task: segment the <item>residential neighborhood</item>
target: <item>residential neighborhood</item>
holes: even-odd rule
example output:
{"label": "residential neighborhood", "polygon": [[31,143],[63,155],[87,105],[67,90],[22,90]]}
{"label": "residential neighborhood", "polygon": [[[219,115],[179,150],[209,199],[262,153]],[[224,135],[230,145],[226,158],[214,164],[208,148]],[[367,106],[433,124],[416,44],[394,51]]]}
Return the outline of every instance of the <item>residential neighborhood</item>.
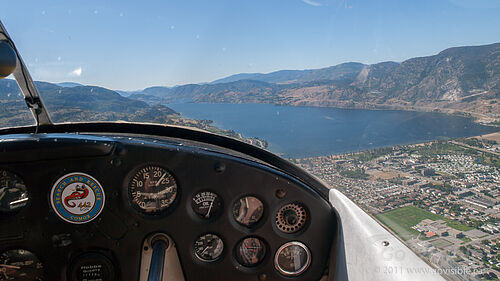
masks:
{"label": "residential neighborhood", "polygon": [[500,275],[500,143],[495,140],[500,137],[500,133],[494,133],[492,139],[478,137],[453,140],[444,140],[412,145],[376,149],[369,151],[345,154],[298,159],[292,161],[324,180],[333,188],[337,188],[367,212],[400,237],[414,251],[425,258],[437,268],[446,269],[459,268],[468,274],[445,274],[449,280],[497,280]]}

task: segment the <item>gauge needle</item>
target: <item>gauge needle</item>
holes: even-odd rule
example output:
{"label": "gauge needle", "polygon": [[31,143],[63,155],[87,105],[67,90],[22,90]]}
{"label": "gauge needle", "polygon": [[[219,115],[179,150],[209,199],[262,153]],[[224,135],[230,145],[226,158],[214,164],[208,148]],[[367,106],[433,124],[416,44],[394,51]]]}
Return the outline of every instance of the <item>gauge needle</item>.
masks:
{"label": "gauge needle", "polygon": [[167,173],[164,173],[161,177],[157,182],[155,186],[158,187],[162,180],[163,180]]}
{"label": "gauge needle", "polygon": [[210,212],[213,206],[213,205],[215,198],[213,198],[209,207],[207,214],[204,216],[207,218],[209,218]]}
{"label": "gauge needle", "polygon": [[200,255],[203,256],[204,253],[209,249],[210,245],[209,245],[206,247],[205,248]]}
{"label": "gauge needle", "polygon": [[301,265],[300,253],[297,250],[295,253],[294,251],[293,258],[293,262],[295,270],[299,270]]}
{"label": "gauge needle", "polygon": [[0,264],[0,267],[11,268],[9,269],[14,269],[18,270],[22,268],[18,266],[4,264]]}

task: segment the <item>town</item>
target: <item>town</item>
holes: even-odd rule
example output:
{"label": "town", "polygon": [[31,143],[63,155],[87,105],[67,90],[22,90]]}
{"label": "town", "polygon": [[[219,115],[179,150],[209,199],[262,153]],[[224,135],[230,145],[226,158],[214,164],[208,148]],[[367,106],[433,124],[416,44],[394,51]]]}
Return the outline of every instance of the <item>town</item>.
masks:
{"label": "town", "polygon": [[[425,258],[437,268],[442,269],[445,277],[451,280],[499,280],[500,268],[500,131],[486,136],[449,140],[442,140],[419,144],[376,149],[362,152],[297,159],[292,161],[322,179],[332,187],[340,190],[360,207],[400,237],[414,251]],[[445,269],[462,269],[453,271]]]}

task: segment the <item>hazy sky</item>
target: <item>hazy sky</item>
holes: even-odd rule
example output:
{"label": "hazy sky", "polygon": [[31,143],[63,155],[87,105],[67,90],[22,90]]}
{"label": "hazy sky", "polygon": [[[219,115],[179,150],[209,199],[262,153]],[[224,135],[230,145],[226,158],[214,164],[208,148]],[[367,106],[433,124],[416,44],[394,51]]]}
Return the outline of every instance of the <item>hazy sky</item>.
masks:
{"label": "hazy sky", "polygon": [[500,0],[242,0],[229,0],[127,1],[89,0],[85,1],[55,0],[18,1],[1,0],[0,18],[10,33],[35,79],[52,82],[72,81],[115,89],[132,90],[155,85],[169,86],[190,83],[206,82],[241,72],[268,72],[284,69],[307,69],[324,67],[350,61],[373,63],[390,60],[401,61],[412,57],[432,55],[451,46],[476,45],[500,42]]}

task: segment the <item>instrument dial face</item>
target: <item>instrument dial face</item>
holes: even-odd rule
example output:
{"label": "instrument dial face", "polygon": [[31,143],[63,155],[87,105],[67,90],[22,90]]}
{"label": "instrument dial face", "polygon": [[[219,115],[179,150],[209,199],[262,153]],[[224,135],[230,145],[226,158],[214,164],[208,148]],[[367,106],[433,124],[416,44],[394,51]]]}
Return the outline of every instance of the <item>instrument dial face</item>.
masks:
{"label": "instrument dial face", "polygon": [[195,256],[202,261],[207,262],[211,262],[215,261],[221,257],[224,248],[224,244],[221,238],[214,234],[210,234],[205,234],[201,236],[195,241],[194,246],[195,252]]}
{"label": "instrument dial face", "polygon": [[264,242],[258,238],[252,237],[248,237],[239,242],[236,249],[236,260],[242,265],[248,267],[252,267],[257,265],[262,262],[266,254],[266,247]]}
{"label": "instrument dial face", "polygon": [[276,216],[276,225],[281,232],[288,233],[294,233],[298,231],[303,228],[306,223],[307,219],[307,213],[305,209],[301,204],[295,203],[291,203],[285,205],[280,208]]}
{"label": "instrument dial face", "polygon": [[0,255],[0,280],[32,281],[38,281],[43,279],[43,266],[39,259],[32,253],[26,250],[20,249],[10,250],[5,252]]}
{"label": "instrument dial face", "polygon": [[221,210],[222,204],[220,197],[215,193],[208,191],[202,191],[195,194],[195,195],[192,199],[192,207],[193,211],[201,217],[205,219],[209,219],[219,214]]}
{"label": "instrument dial face", "polygon": [[170,207],[176,198],[178,189],[175,179],[167,170],[161,167],[151,165],[140,169],[133,177],[128,186],[128,194],[133,206],[140,211],[146,214],[156,214],[165,210]]}
{"label": "instrument dial face", "polygon": [[274,264],[275,262],[275,268],[282,274],[286,276],[295,276],[299,275],[305,271],[309,267],[311,260],[311,255],[309,249],[303,243],[299,242],[288,242],[280,247],[277,251],[275,257]]}
{"label": "instrument dial face", "polygon": [[247,227],[251,227],[257,223],[261,219],[264,212],[264,207],[262,202],[257,198],[253,196],[246,196],[236,201],[233,207],[233,215],[236,221],[241,224]]}
{"label": "instrument dial face", "polygon": [[68,279],[72,281],[88,281],[93,280],[112,281],[116,280],[115,275],[115,268],[112,262],[105,256],[99,253],[89,252],[81,255],[74,259],[71,264],[69,268],[68,275]]}
{"label": "instrument dial face", "polygon": [[29,198],[26,186],[21,178],[15,174],[5,170],[0,170],[0,213],[10,213],[18,211],[28,204]]}

